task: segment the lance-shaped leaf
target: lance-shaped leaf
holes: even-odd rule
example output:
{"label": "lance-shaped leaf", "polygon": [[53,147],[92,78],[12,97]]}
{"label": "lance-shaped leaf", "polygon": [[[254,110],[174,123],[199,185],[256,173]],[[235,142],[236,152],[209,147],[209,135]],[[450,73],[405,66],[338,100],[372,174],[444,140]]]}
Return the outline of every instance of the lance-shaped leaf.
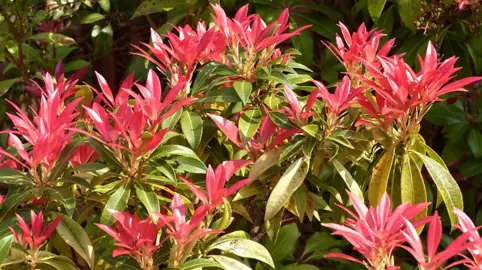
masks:
{"label": "lance-shaped leaf", "polygon": [[192,149],[196,149],[200,142],[202,137],[203,127],[203,121],[201,117],[197,113],[185,110],[182,114],[180,121],[182,131]]}
{"label": "lance-shaped leaf", "polygon": [[383,155],[373,169],[372,173],[372,177],[370,183],[369,182],[368,195],[369,201],[372,206],[376,206],[386,191],[391,170],[395,153],[395,149],[392,145]]}
{"label": "lance-shaped leaf", "polygon": [[447,170],[435,160],[427,156],[421,154],[413,151],[410,153],[414,153],[421,158],[425,166],[431,177],[434,181],[440,193],[447,208],[448,213],[451,221],[452,226],[457,223],[457,217],[453,211],[454,207],[459,209],[463,209],[463,198],[462,193],[457,183],[448,170]]}
{"label": "lance-shaped leaf", "polygon": [[69,217],[60,213],[56,213],[52,213],[54,219],[62,215],[62,218],[56,229],[58,233],[65,242],[69,245],[84,259],[91,268],[94,268],[95,259],[94,256],[94,249],[92,244],[87,234],[82,227],[75,221]]}
{"label": "lance-shaped leaf", "polygon": [[271,193],[267,203],[265,215],[265,220],[269,220],[288,202],[289,198],[303,182],[308,172],[309,168],[309,162],[306,158],[302,157],[289,166],[280,179]]}
{"label": "lance-shaped leaf", "polygon": [[227,239],[226,241],[222,241],[218,242],[213,246],[208,249],[218,249],[224,251],[246,258],[250,258],[258,260],[263,262],[274,268],[274,263],[272,259],[270,254],[266,248],[260,244],[251,240],[245,239]]}
{"label": "lance-shaped leaf", "polygon": [[[413,205],[415,204],[427,202],[427,195],[424,182],[421,174],[420,169],[417,165],[411,158],[410,154],[406,153],[403,157],[403,160],[401,176],[401,196],[402,202],[409,202]],[[417,217],[419,218],[427,216],[427,208]]]}
{"label": "lance-shaped leaf", "polygon": [[106,204],[104,209],[101,215],[101,220],[100,218],[101,223],[109,225],[114,224],[115,220],[111,213],[109,213],[109,210],[123,211],[127,205],[128,200],[130,196],[130,190],[131,192],[130,184],[124,184],[118,188],[110,197]]}
{"label": "lance-shaped leaf", "polygon": [[360,187],[350,173],[338,160],[334,159],[332,162],[335,168],[338,172],[345,182],[350,191],[363,201],[364,200],[363,195],[363,193]]}
{"label": "lance-shaped leaf", "polygon": [[250,96],[252,91],[252,84],[246,81],[238,81],[234,82],[233,86],[240,99],[242,100],[243,104],[246,104],[249,99]]}
{"label": "lance-shaped leaf", "polygon": [[239,120],[239,130],[241,138],[243,142],[243,144],[246,144],[256,133],[261,123],[261,112],[257,109],[253,109],[255,110],[248,110],[244,112],[241,116]]}

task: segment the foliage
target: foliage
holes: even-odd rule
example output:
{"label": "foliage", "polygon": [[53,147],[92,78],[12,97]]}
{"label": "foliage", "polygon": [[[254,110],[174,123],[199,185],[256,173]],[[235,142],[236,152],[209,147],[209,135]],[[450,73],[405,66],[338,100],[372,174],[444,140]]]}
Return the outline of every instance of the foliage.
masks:
{"label": "foliage", "polygon": [[[355,11],[373,21],[378,30],[362,22],[354,32],[342,22],[348,14],[329,5],[289,1],[257,1],[252,7],[259,13],[249,13],[250,5],[242,6],[232,15],[218,4],[201,1],[144,1],[137,7],[113,0],[69,2],[46,1],[47,10],[40,9],[37,1],[3,1],[0,11],[6,32],[2,37],[3,54],[11,70],[4,66],[5,80],[0,82],[9,107],[4,124],[5,143],[0,149],[0,181],[8,192],[0,200],[0,268],[55,269],[211,269],[293,269],[344,268],[344,259],[371,269],[397,269],[413,264],[423,270],[463,266],[480,269],[482,242],[470,215],[476,213],[475,202],[466,203],[462,179],[474,179],[481,172],[471,158],[482,159],[478,84],[482,77],[470,76],[479,73],[476,36],[480,4],[474,1],[415,3],[411,1],[357,1]],[[116,12],[126,12],[133,20],[146,19],[151,27],[149,40],[134,41],[132,55],[145,66],[126,76],[118,86],[112,75],[104,76],[99,72],[89,73],[90,64],[113,55]],[[82,25],[92,38],[93,50],[77,59],[70,54],[82,43],[66,34],[67,28]],[[425,120],[444,127],[448,140],[441,157],[424,134]],[[467,57],[459,59],[447,50],[457,41],[453,36],[471,38],[462,51]],[[162,11],[173,23],[155,27],[153,16]],[[315,62],[314,38],[321,38],[321,61]],[[240,7],[236,1],[222,1],[226,7]],[[404,25],[393,31],[396,15]],[[450,227],[453,235],[443,234],[443,227]],[[350,245],[362,256],[351,254]],[[467,18],[457,25],[451,20]],[[464,214],[464,200],[469,210]],[[187,24],[178,26],[183,18]]]}

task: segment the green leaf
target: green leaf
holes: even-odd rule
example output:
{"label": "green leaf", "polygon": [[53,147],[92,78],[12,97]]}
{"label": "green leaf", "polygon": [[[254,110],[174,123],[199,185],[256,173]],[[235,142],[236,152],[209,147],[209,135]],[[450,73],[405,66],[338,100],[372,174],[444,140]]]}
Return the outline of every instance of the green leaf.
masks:
{"label": "green leaf", "polygon": [[290,264],[284,267],[283,266],[283,270],[319,270],[319,268],[313,265],[307,264],[302,264],[292,263],[294,264]]}
{"label": "green leaf", "polygon": [[278,163],[280,157],[282,152],[283,152],[283,148],[279,147],[281,148],[276,148],[266,152],[260,157],[258,158],[251,168],[251,170],[248,177],[252,179],[256,179],[264,172],[270,168]]}
{"label": "green leaf", "polygon": [[45,42],[53,45],[62,46],[72,45],[76,43],[74,39],[70,37],[61,34],[55,33],[39,33],[37,34],[32,36],[28,39],[31,39]]}
{"label": "green leaf", "polygon": [[192,149],[196,149],[201,141],[203,130],[203,121],[201,117],[196,113],[191,111],[185,110],[182,114],[180,121],[182,131],[186,138],[189,144]]}
{"label": "green leaf", "polygon": [[394,4],[387,9],[387,10],[383,12],[376,22],[375,25],[377,28],[383,30],[383,33],[387,35],[386,39],[387,38],[390,37],[393,27],[395,15],[394,14]]}
{"label": "green leaf", "polygon": [[175,8],[184,6],[186,5],[188,1],[165,0],[164,0],[146,0],[141,3],[136,10],[132,18],[147,15],[160,12],[165,12]]}
{"label": "green leaf", "polygon": [[204,269],[204,268],[208,269],[212,267],[219,268],[223,268],[220,264],[215,261],[211,259],[201,258],[197,258],[199,259],[195,259],[185,262],[180,269],[183,270],[195,270]]}
{"label": "green leaf", "polygon": [[296,125],[289,120],[287,116],[283,113],[274,111],[270,112],[269,111],[269,116],[272,121],[278,126],[284,129],[287,129],[296,128]]}
{"label": "green leaf", "polygon": [[183,109],[180,109],[170,116],[164,120],[162,121],[161,126],[163,129],[166,128],[170,130],[174,129],[175,126],[181,117],[183,112]]}
{"label": "green leaf", "polygon": [[315,31],[318,34],[333,41],[335,38],[337,31],[338,33],[338,28],[335,23],[325,16],[320,16],[314,13],[297,13],[296,16],[297,17],[301,18],[306,24],[310,24],[312,25],[311,30]]}
{"label": "green leaf", "polygon": [[82,14],[82,15],[80,18],[80,23],[83,24],[91,24],[98,21],[102,20],[106,17],[105,16],[99,13],[84,13],[86,14]]}
{"label": "green leaf", "polygon": [[383,10],[386,3],[386,0],[368,0],[368,10],[371,17],[374,22],[376,22],[382,13]]}
{"label": "green leaf", "polygon": [[261,123],[261,113],[258,109],[254,109],[252,110],[248,110],[244,112],[241,116],[239,120],[239,129],[240,137],[242,138],[243,144],[246,144],[256,133]]}
{"label": "green leaf", "polygon": [[29,189],[25,190],[25,186],[17,186],[11,185],[13,186],[9,186],[9,190],[5,201],[0,208],[2,215],[2,216],[9,212],[11,210],[16,207],[20,204],[28,200],[31,194],[31,190]]}
{"label": "green leaf", "polygon": [[[413,205],[415,204],[427,202],[427,193],[425,188],[425,184],[422,176],[420,170],[414,161],[411,160],[410,156],[407,152],[403,157],[402,169],[401,174],[401,196],[402,202],[409,202]],[[417,217],[420,218],[427,216],[427,208]]]}
{"label": "green leaf", "polygon": [[130,196],[131,189],[129,183],[126,183],[121,186],[110,196],[101,215],[100,222],[107,225],[112,225],[115,221],[114,217],[107,210],[112,210],[123,211],[127,205],[128,200]]}
{"label": "green leaf", "polygon": [[221,218],[217,227],[216,228],[220,230],[223,230],[227,228],[230,224],[232,220],[232,209],[229,201],[225,198],[223,198],[223,214]]}
{"label": "green leaf", "polygon": [[341,247],[344,245],[343,241],[335,239],[334,236],[329,233],[325,232],[315,232],[307,241],[304,250],[303,254],[307,254],[320,250],[327,250],[334,247]]}
{"label": "green leaf", "polygon": [[226,87],[228,88],[218,89],[216,88],[208,92],[205,97],[197,99],[195,102],[197,103],[214,102],[223,102],[227,103],[236,102],[241,102],[241,100],[233,87]]}
{"label": "green leaf", "polygon": [[53,212],[52,215],[55,218],[62,215],[62,219],[56,229],[57,232],[63,240],[77,252],[87,263],[92,270],[95,265],[94,248],[87,234],[80,224],[75,221],[69,217],[60,213]]}
{"label": "green leaf", "polygon": [[181,171],[185,171],[198,174],[203,174],[206,172],[207,168],[205,164],[199,158],[187,157],[183,156],[179,156],[175,158],[175,161],[181,164],[176,168],[176,170]]}
{"label": "green leaf", "polygon": [[332,162],[335,168],[343,179],[351,192],[356,196],[363,201],[364,200],[363,193],[359,185],[358,184],[347,169],[337,160],[333,158]]}
{"label": "green leaf", "polygon": [[232,258],[224,256],[216,255],[210,255],[210,257],[217,261],[225,270],[250,270],[252,269],[241,262],[240,262]]}
{"label": "green leaf", "polygon": [[69,183],[80,185],[86,187],[90,189],[94,188],[93,187],[87,180],[81,177],[75,176],[66,176],[68,177],[63,177],[58,180],[58,182]]}
{"label": "green leaf", "polygon": [[[63,256],[59,256],[54,255],[43,258],[37,263],[39,264],[45,264],[58,270],[77,270],[80,268],[77,268],[73,262],[68,258]],[[42,268],[40,269],[44,269],[46,268]]]}
{"label": "green leaf", "polygon": [[290,197],[303,182],[308,172],[309,168],[309,162],[306,158],[302,157],[289,166],[280,179],[271,193],[267,202],[266,210],[265,215],[265,221],[271,219],[283,207]]}
{"label": "green leaf", "polygon": [[397,0],[397,3],[401,19],[405,26],[415,32],[416,29],[414,23],[418,18],[421,12],[420,0]]}
{"label": "green leaf", "polygon": [[475,158],[478,159],[482,157],[482,135],[480,131],[473,128],[469,133],[468,140],[468,144]]}
{"label": "green leaf", "polygon": [[110,1],[111,0],[99,0],[97,1],[98,3],[105,12],[110,12],[110,6],[111,8]]}
{"label": "green leaf", "polygon": [[194,158],[199,159],[195,152],[191,149],[187,147],[180,145],[164,145],[156,150],[152,155],[153,158],[157,159],[162,157],[173,156],[179,156],[190,157]]}
{"label": "green leaf", "polygon": [[297,226],[296,221],[295,223],[291,223],[287,225],[283,226],[279,232],[276,242],[272,245],[268,246],[268,249],[270,252],[274,261],[277,262],[284,260],[288,258],[292,258],[293,253],[296,248],[296,245],[301,234]]}
{"label": "green leaf", "polygon": [[17,170],[12,169],[8,168],[1,168],[0,171],[0,183],[3,183],[9,185],[22,185],[31,186],[34,184],[33,183],[28,177]]}
{"label": "green leaf", "polygon": [[4,260],[7,256],[9,252],[13,239],[13,235],[10,234],[5,236],[0,239],[0,266]]}
{"label": "green leaf", "polygon": [[69,187],[55,187],[55,189],[53,188],[48,188],[44,191],[48,194],[50,200],[57,202],[60,202],[65,208],[68,215],[71,216],[74,214],[76,203],[75,197],[71,188]]}
{"label": "green leaf", "polygon": [[416,154],[422,159],[425,166],[431,177],[434,181],[445,203],[451,222],[452,226],[457,223],[457,218],[453,211],[453,208],[456,207],[461,210],[463,210],[463,197],[460,189],[457,183],[448,170],[441,165],[435,160],[427,156],[421,154],[417,152],[412,151],[410,152]]}
{"label": "green leaf", "polygon": [[149,185],[142,183],[136,183],[135,189],[136,191],[136,195],[137,197],[145,207],[147,211],[153,220],[157,221],[157,217],[152,213],[156,213],[160,212],[160,208],[159,201],[155,193]]}
{"label": "green leaf", "polygon": [[211,77],[221,64],[219,63],[210,63],[205,65],[199,72],[196,76],[194,83],[191,89],[191,94],[195,94],[204,90],[205,90],[211,81],[208,79]]}
{"label": "green leaf", "polygon": [[0,82],[0,97],[4,95],[14,84],[21,81],[21,78],[12,78],[14,79],[9,79],[1,81]]}
{"label": "green leaf", "polygon": [[65,65],[64,70],[66,73],[69,72],[75,71],[83,68],[87,66],[90,66],[90,64],[88,61],[82,60],[74,60],[69,62]]}
{"label": "green leaf", "polygon": [[258,243],[251,240],[245,239],[231,239],[219,242],[214,246],[210,248],[217,249],[231,253],[239,256],[245,258],[250,258],[258,260],[263,262],[269,265],[274,268],[274,263],[268,251],[264,246]]}
{"label": "green leaf", "polygon": [[236,92],[243,103],[243,104],[247,104],[248,101],[252,91],[252,85],[250,82],[244,81],[238,81],[234,82],[233,86]]}
{"label": "green leaf", "polygon": [[[314,41],[313,36],[310,32],[305,30],[306,31],[302,31],[300,35],[293,36],[291,39],[293,44],[297,50],[298,50],[302,53],[301,57],[299,57],[303,64],[308,65],[312,64],[313,63],[314,49]],[[302,67],[304,66],[298,63],[294,64],[290,64],[289,62],[288,66],[293,68]]]}
{"label": "green leaf", "polygon": [[391,146],[383,155],[373,169],[371,181],[370,180],[368,191],[368,197],[370,204],[375,207],[377,206],[381,198],[386,191],[391,170],[393,162],[395,151],[395,147]]}
{"label": "green leaf", "polygon": [[118,161],[113,152],[107,149],[103,144],[96,140],[92,138],[89,139],[89,144],[99,155],[100,159],[106,162],[106,164],[110,166],[110,167],[121,168],[123,167],[121,163]]}

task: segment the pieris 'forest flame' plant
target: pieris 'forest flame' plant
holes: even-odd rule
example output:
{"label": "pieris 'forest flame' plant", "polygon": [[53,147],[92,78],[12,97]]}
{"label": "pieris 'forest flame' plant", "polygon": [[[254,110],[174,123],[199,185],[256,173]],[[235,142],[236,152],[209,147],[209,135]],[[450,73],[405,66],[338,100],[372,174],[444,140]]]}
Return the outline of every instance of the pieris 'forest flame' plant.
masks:
{"label": "pieris 'forest flame' plant", "polygon": [[[54,76],[42,71],[42,83],[29,88],[39,101],[27,111],[10,101],[15,112],[7,114],[13,124],[8,133],[8,147],[0,150],[0,182],[8,186],[8,194],[0,199],[0,229],[11,228],[0,235],[0,268],[37,269],[297,269],[308,263],[333,265],[333,260],[346,259],[372,269],[399,269],[402,262],[397,255],[402,254],[422,270],[463,265],[475,269],[482,266],[482,243],[476,227],[464,212],[461,190],[438,154],[427,145],[419,133],[422,120],[433,104],[481,79],[477,77],[455,79],[456,58],[440,59],[432,43],[428,43],[424,56],[419,56],[420,68],[416,70],[405,62],[403,54],[391,54],[396,40],[385,40],[382,31],[361,26],[353,34],[341,22],[335,45],[324,42],[346,69],[337,85],[326,85],[310,76],[311,69],[295,61],[299,52],[280,45],[308,28],[291,26],[288,8],[269,24],[258,15],[248,13],[248,5],[243,6],[232,18],[218,5],[212,5],[211,21],[200,22],[195,26],[176,26],[164,36],[151,29],[151,42],[135,45],[136,53],[153,64],[145,79],[135,80],[134,74],[127,76],[115,92],[100,73],[96,73],[97,84],[81,82],[82,74],[66,77],[59,63]],[[298,222],[326,226],[348,241],[361,256],[343,253],[340,248],[347,244],[323,232],[314,233],[312,237],[324,237],[330,241],[308,240],[299,265],[283,266],[284,250],[296,248],[280,246],[289,237],[298,238],[299,233],[287,230]],[[442,222],[437,212],[446,213],[457,238],[441,248]],[[325,242],[336,244],[317,253]],[[371,206],[365,206],[365,197]]]}

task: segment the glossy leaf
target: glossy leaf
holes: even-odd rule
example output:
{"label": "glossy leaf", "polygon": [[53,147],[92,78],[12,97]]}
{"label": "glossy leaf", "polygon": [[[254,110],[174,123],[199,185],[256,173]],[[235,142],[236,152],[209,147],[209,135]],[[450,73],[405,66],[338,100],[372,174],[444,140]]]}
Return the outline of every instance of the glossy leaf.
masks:
{"label": "glossy leaf", "polygon": [[94,248],[87,234],[80,224],[75,221],[69,217],[60,213],[53,212],[52,215],[55,218],[62,215],[62,219],[58,225],[56,229],[57,232],[63,240],[77,252],[87,263],[93,269],[95,264],[95,259]]}
{"label": "glossy leaf", "polygon": [[417,19],[421,12],[420,1],[418,0],[397,0],[398,10],[399,10],[399,14],[402,20],[406,27],[415,31],[415,27],[414,23]]}
{"label": "glossy leaf", "polygon": [[274,268],[274,263],[269,252],[265,248],[265,247],[258,243],[251,240],[245,239],[230,239],[225,241],[219,242],[214,246],[210,247],[213,249],[218,249],[224,251],[246,258],[250,258],[258,260],[263,262],[269,265]]}
{"label": "glossy leaf", "polygon": [[7,256],[9,252],[10,248],[12,244],[13,239],[13,235],[9,234],[10,235],[6,235],[1,238],[0,239],[0,266],[4,260]]}
{"label": "glossy leaf", "polygon": [[309,168],[309,162],[310,161],[303,157],[297,160],[292,164],[288,167],[276,185],[271,193],[267,202],[265,216],[265,220],[269,220],[287,203],[289,198],[303,182],[308,172]]}
{"label": "glossy leaf", "polygon": [[252,91],[252,85],[250,82],[244,81],[238,81],[234,82],[233,86],[236,92],[243,103],[244,104],[246,104],[248,101]]}
{"label": "glossy leaf", "polygon": [[457,183],[448,170],[441,165],[433,159],[427,156],[421,154],[417,152],[410,152],[415,153],[422,159],[425,166],[431,177],[434,181],[442,197],[447,209],[452,225],[452,226],[457,223],[457,218],[453,211],[454,207],[463,210],[463,197],[460,189]]}
{"label": "glossy leaf", "polygon": [[395,152],[395,148],[393,146],[386,150],[386,151],[380,159],[373,169],[372,173],[372,177],[369,184],[368,193],[368,197],[369,201],[372,206],[377,206],[384,193],[386,192],[389,178],[392,167]]}
{"label": "glossy leaf", "polygon": [[220,264],[213,260],[212,259],[198,258],[199,259],[195,259],[185,262],[180,269],[183,270],[196,270],[201,269],[214,267],[215,268],[222,268]]}
{"label": "glossy leaf", "polygon": [[55,33],[39,33],[35,35],[34,35],[29,38],[30,39],[36,40],[51,44],[58,46],[63,46],[72,45],[76,43],[74,39],[70,37],[61,34]]}
{"label": "glossy leaf", "polygon": [[147,211],[153,220],[157,220],[157,216],[152,213],[156,213],[160,212],[160,208],[159,201],[156,195],[156,194],[149,185],[142,183],[136,183],[135,189],[137,197],[140,201],[145,207]]}
{"label": "glossy leaf", "polygon": [[0,97],[4,95],[14,84],[22,80],[20,79],[22,78],[14,78],[12,79],[8,79],[0,81]]}
{"label": "glossy leaf", "polygon": [[363,193],[360,187],[350,173],[338,160],[334,159],[332,162],[335,168],[345,182],[349,190],[360,199],[363,201],[364,200]]}
{"label": "glossy leaf", "polygon": [[472,153],[477,159],[482,158],[482,134],[479,130],[475,129],[472,129],[469,133],[468,140],[468,144]]}
{"label": "glossy leaf", "polygon": [[196,149],[200,142],[202,137],[203,127],[203,121],[201,117],[197,113],[185,110],[182,114],[180,121],[182,131],[186,138],[189,144],[192,149]]}
{"label": "glossy leaf", "polygon": [[131,189],[130,184],[126,183],[116,189],[114,193],[110,197],[107,202],[101,215],[100,222],[104,224],[110,225],[115,222],[115,218],[110,214],[108,210],[112,210],[123,211],[127,205],[128,200],[130,196]]}
{"label": "glossy leaf", "polygon": [[284,149],[280,147],[269,151],[264,153],[261,157],[258,158],[251,168],[248,178],[255,179],[256,179],[264,172],[273,166],[277,164]]}
{"label": "glossy leaf", "polygon": [[216,255],[210,255],[210,257],[217,261],[225,270],[251,270],[251,268],[240,262],[232,258],[224,256]]}
{"label": "glossy leaf", "polygon": [[185,1],[163,0],[146,0],[141,3],[137,8],[132,18],[136,17],[143,16],[155,13],[168,11],[172,9],[177,7],[181,7],[186,5]]}
{"label": "glossy leaf", "polygon": [[[425,187],[425,183],[421,174],[421,169],[417,165],[412,159],[409,153],[407,153],[403,156],[403,160],[401,172],[401,196],[402,202],[409,202],[413,205],[415,204],[427,202],[427,193]],[[423,209],[425,210],[418,216],[419,218],[427,216],[427,209]]]}
{"label": "glossy leaf", "polygon": [[386,3],[386,0],[368,0],[368,10],[371,17],[374,22],[376,22],[380,16],[381,15]]}
{"label": "glossy leaf", "polygon": [[261,123],[261,112],[257,109],[253,109],[255,110],[248,110],[244,112],[241,116],[239,120],[239,132],[242,140],[244,144],[252,138],[255,134],[259,127]]}

